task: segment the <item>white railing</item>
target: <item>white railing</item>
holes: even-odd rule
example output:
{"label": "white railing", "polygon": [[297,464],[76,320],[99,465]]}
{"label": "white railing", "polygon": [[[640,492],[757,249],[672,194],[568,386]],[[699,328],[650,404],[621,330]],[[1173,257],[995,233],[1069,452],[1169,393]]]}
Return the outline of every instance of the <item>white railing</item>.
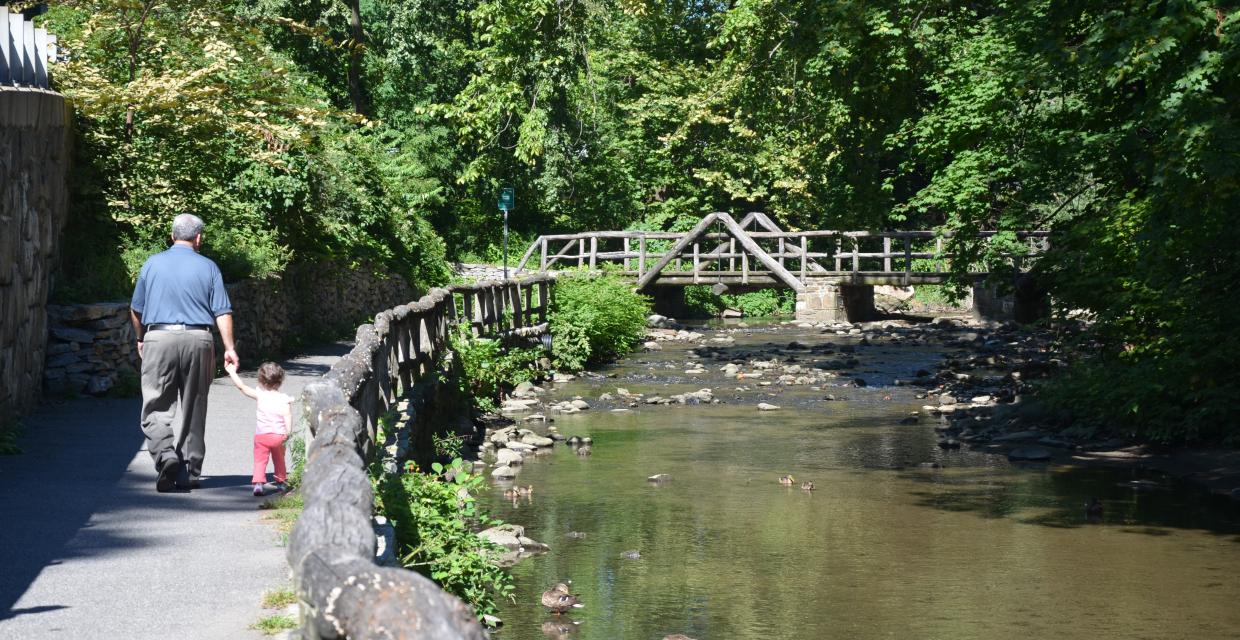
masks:
{"label": "white railing", "polygon": [[45,29],[35,27],[33,23],[19,12],[13,11],[6,6],[0,8],[0,87],[14,87],[50,89],[50,64],[57,59],[57,37],[48,33]]}

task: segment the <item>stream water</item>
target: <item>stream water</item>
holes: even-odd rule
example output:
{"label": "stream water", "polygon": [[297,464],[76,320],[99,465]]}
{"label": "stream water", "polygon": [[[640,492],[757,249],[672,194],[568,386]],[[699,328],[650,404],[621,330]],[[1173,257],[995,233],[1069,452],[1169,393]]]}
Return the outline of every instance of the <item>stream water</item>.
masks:
{"label": "stream water", "polygon": [[[835,383],[840,388],[770,385],[724,378],[719,360],[704,360],[707,374],[685,374],[694,359],[692,344],[664,343],[664,351],[636,354],[592,377],[555,385],[550,399],[582,397],[593,405],[587,412],[551,416],[561,434],[593,437],[592,455],[580,456],[563,444],[527,460],[514,483],[534,486],[532,498],[507,502],[500,482],[481,500],[496,517],[525,527],[527,536],[551,545],[551,551],[513,566],[517,602],[504,604],[498,639],[578,638],[583,640],[656,639],[679,632],[699,640],[757,638],[1007,638],[1019,635],[1066,638],[1240,638],[1240,512],[1207,495],[1156,477],[1160,489],[1133,491],[1134,472],[1058,465],[1014,465],[998,454],[938,449],[932,418],[910,426],[899,421],[923,405],[914,387],[892,386],[893,380],[937,363],[944,349],[933,345],[873,345],[856,351],[860,364]],[[809,363],[811,354],[786,348],[790,342],[846,344],[857,339],[784,326],[732,333],[737,343],[721,347],[743,357],[758,353]],[[710,387],[722,404],[625,407],[595,400],[617,389],[664,396]],[[557,618],[538,604],[541,591],[567,579],[586,606]],[[1083,504],[1094,495],[1106,505],[1102,524],[1087,524]],[[759,401],[780,405],[779,411],[758,412]],[[854,376],[866,379],[864,389],[844,385]],[[796,477],[792,488],[776,482],[785,473]],[[667,473],[672,479],[655,485],[647,477]],[[801,481],[813,481],[814,491],[801,490]]]}

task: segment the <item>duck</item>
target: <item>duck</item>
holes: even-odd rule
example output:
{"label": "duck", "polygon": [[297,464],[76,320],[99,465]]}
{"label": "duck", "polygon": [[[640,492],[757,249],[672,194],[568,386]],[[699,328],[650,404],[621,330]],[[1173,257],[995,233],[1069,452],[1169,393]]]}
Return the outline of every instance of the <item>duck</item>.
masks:
{"label": "duck", "polygon": [[784,475],[778,478],[779,483],[784,486],[791,486],[795,483],[795,478],[790,475]]}
{"label": "duck", "polygon": [[1103,505],[1097,497],[1093,497],[1089,502],[1085,504],[1085,512],[1087,521],[1091,523],[1098,523],[1102,522],[1104,510]]}
{"label": "duck", "polygon": [[558,583],[550,589],[542,593],[540,601],[542,605],[557,615],[573,608],[581,608],[585,606],[579,600],[578,596],[571,594],[567,583]]}
{"label": "duck", "polygon": [[583,446],[576,449],[576,455],[583,457],[590,456],[592,453],[592,448],[588,446]]}
{"label": "duck", "polygon": [[529,485],[525,487],[517,486],[516,491],[520,497],[528,497],[532,496],[533,489],[533,485]]}
{"label": "duck", "polygon": [[811,481],[806,481],[801,484],[801,489],[808,491],[814,491],[814,483]]}
{"label": "duck", "polygon": [[504,490],[503,495],[505,499],[511,500],[515,502],[519,496],[519,488],[511,488]]}

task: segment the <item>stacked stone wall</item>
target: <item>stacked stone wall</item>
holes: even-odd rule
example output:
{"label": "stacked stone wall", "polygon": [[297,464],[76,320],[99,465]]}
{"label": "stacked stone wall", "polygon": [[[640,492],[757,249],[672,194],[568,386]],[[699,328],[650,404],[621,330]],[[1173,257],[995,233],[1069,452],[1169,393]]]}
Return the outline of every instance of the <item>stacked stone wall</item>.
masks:
{"label": "stacked stone wall", "polygon": [[367,268],[339,268],[332,265],[296,265],[280,277],[247,280],[227,287],[234,311],[234,328],[239,354],[243,359],[288,353],[305,344],[336,336],[351,335],[358,325],[381,310],[416,300],[419,293],[401,276],[378,274]]}
{"label": "stacked stone wall", "polygon": [[66,180],[69,161],[69,127],[64,97],[48,90],[0,88],[0,421],[28,411],[37,402],[42,384],[48,326],[46,306],[53,268],[58,258],[59,234],[65,223],[68,207]]}
{"label": "stacked stone wall", "polygon": [[[234,309],[234,333],[243,367],[254,367],[260,359],[291,353],[304,344],[348,334],[377,311],[415,300],[417,295],[403,278],[376,274],[369,270],[298,266],[281,278],[251,279],[226,286]],[[47,335],[47,365],[43,378],[45,390],[51,394],[79,393],[104,394],[128,376],[136,376],[140,368],[127,302],[117,302],[47,307],[51,322]],[[217,334],[217,351],[222,353]]]}

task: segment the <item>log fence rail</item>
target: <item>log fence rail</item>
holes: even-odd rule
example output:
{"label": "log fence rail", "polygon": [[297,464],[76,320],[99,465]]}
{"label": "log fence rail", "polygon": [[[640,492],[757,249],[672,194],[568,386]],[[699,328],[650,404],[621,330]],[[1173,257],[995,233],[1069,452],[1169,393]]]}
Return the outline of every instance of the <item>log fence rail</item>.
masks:
{"label": "log fence rail", "polygon": [[534,338],[546,332],[554,277],[540,274],[526,279],[456,285],[434,289],[418,300],[376,314],[373,323],[358,327],[355,346],[318,381],[307,386],[301,396],[303,417],[310,433],[301,491],[306,505],[290,536],[287,555],[303,612],[303,634],[305,638],[326,639],[372,637],[480,640],[488,636],[468,606],[415,571],[374,565],[376,538],[373,526],[373,496],[367,467],[376,454],[376,434],[380,417],[429,375],[448,351],[450,331],[466,322],[475,335],[500,339]]}

